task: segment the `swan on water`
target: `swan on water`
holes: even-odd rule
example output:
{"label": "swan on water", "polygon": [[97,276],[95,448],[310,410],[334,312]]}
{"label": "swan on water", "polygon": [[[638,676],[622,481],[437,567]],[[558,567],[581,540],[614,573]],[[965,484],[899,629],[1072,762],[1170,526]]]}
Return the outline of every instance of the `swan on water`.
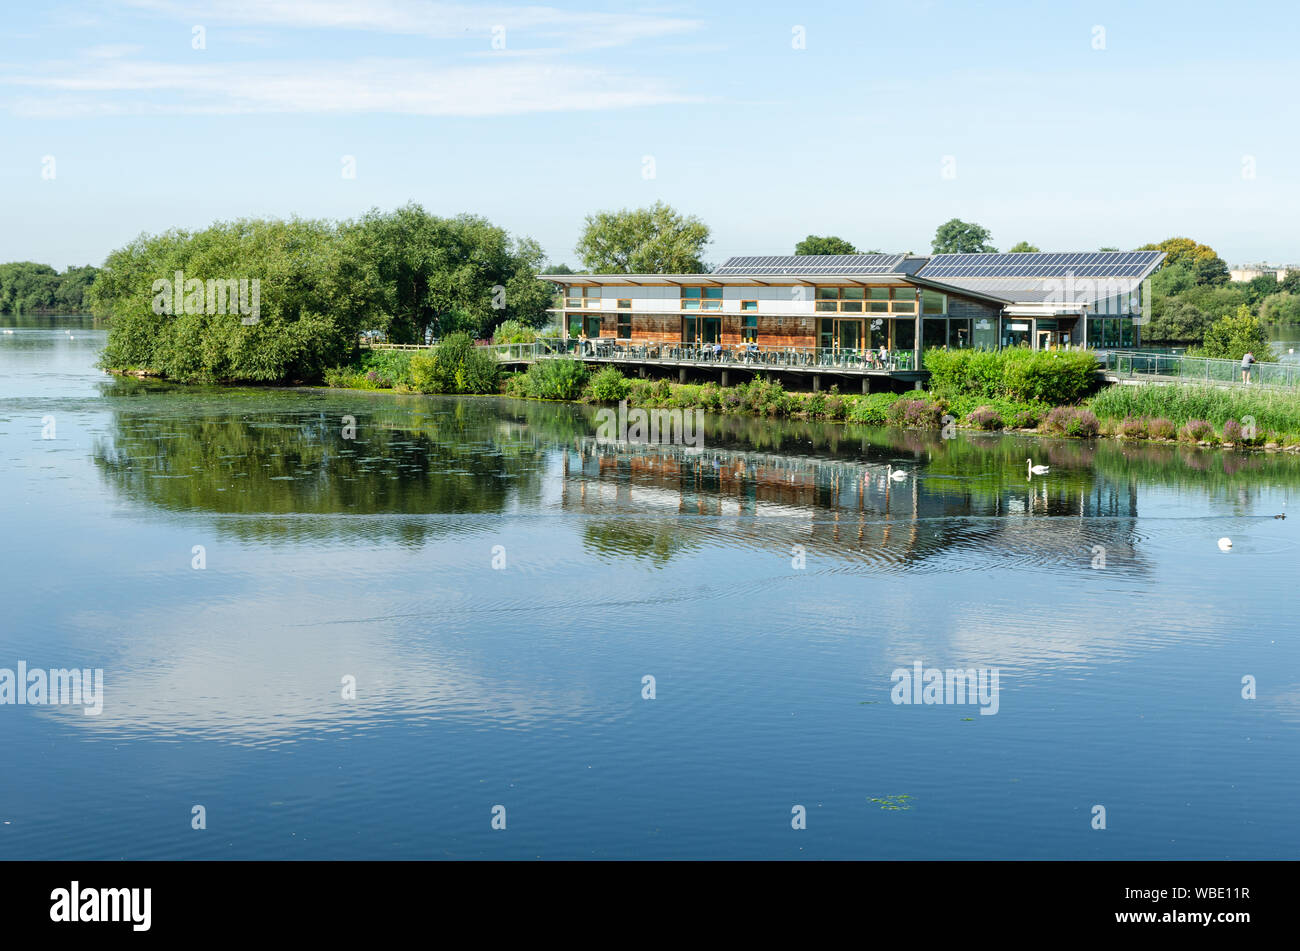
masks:
{"label": "swan on water", "polygon": [[1049,472],[1051,466],[1039,465],[1034,465],[1031,458],[1026,460],[1029,474],[1045,474]]}

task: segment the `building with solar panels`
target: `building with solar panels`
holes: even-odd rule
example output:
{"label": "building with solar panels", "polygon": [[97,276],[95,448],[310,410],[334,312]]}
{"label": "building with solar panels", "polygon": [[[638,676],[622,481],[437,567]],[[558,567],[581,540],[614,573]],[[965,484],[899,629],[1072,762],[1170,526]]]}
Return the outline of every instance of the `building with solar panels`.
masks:
{"label": "building with solar panels", "polygon": [[1162,251],[1131,252],[942,254],[933,256],[886,255],[732,257],[711,273],[699,274],[575,274],[543,276],[562,290],[560,305],[553,309],[569,336],[628,343],[795,349],[817,353],[887,352],[901,357],[892,364],[920,368],[923,350],[934,348],[1132,348],[1139,345],[1144,303],[1143,284],[1165,257]]}

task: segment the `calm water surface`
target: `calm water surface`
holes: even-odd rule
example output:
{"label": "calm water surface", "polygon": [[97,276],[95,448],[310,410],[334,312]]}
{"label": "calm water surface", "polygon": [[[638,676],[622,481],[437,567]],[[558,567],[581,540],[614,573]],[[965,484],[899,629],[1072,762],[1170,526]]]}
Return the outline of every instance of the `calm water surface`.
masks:
{"label": "calm water surface", "polygon": [[[0,858],[560,858],[585,857],[1032,858],[1294,858],[1300,826],[1294,804],[1300,776],[1300,627],[1295,619],[1299,519],[1276,520],[1300,494],[1300,463],[1288,457],[961,434],[949,441],[927,434],[737,419],[709,420],[703,453],[597,445],[592,409],[562,405],[312,391],[187,389],[112,379],[93,367],[105,335],[86,319],[1,319],[0,382],[1,667],[103,667],[107,686],[100,717],[67,707],[0,706],[7,779],[0,787]],[[928,667],[999,668],[999,707],[891,704],[891,672],[919,661]],[[791,831],[792,805],[807,807],[807,831]],[[1026,482],[1026,455],[1052,471]],[[206,807],[207,830],[191,830],[193,805]],[[506,831],[489,826],[496,804],[507,807]],[[1091,829],[1093,805],[1106,806],[1106,830]],[[356,677],[357,699],[340,698],[345,676]],[[645,675],[656,677],[656,700],[641,699]],[[357,439],[343,439],[342,417],[356,417]],[[1257,679],[1258,699],[1241,698],[1246,675]]]}

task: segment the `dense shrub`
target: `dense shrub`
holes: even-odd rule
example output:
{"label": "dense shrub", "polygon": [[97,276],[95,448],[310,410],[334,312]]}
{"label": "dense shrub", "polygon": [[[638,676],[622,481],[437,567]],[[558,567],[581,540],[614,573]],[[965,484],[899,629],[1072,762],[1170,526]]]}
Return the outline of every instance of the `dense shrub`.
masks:
{"label": "dense shrub", "polygon": [[908,428],[917,428],[936,429],[940,427],[944,409],[943,404],[923,399],[904,399],[893,402],[886,414],[888,420],[891,424]]}
{"label": "dense shrub", "polygon": [[409,386],[413,383],[410,367],[411,353],[407,351],[383,350],[368,350],[361,353],[361,369],[367,372],[374,371],[382,378],[390,381],[389,385],[404,384]]}
{"label": "dense shrub", "polygon": [[1018,429],[1033,429],[1038,426],[1043,415],[1041,411],[1033,408],[1018,411],[1014,413],[1010,422],[1010,427]]}
{"label": "dense shrub", "polygon": [[590,382],[588,391],[591,399],[596,402],[605,403],[616,403],[627,398],[632,387],[632,381],[626,378],[618,368],[609,365],[593,376]]}
{"label": "dense shrub", "polygon": [[1155,439],[1173,439],[1176,434],[1176,425],[1171,421],[1161,417],[1148,419],[1147,426],[1148,437]]}
{"label": "dense shrub", "polygon": [[1039,426],[1040,430],[1049,434],[1076,437],[1095,437],[1100,431],[1100,423],[1095,415],[1086,409],[1065,406],[1054,408],[1046,414]]}
{"label": "dense shrub", "polygon": [[1116,428],[1117,435],[1130,439],[1142,439],[1147,437],[1147,419],[1143,417],[1125,417]]}
{"label": "dense shrub", "polygon": [[493,342],[497,344],[533,343],[537,338],[537,332],[532,328],[517,320],[509,319],[502,322],[495,330],[493,334]]}
{"label": "dense shrub", "polygon": [[563,400],[575,400],[581,394],[587,379],[588,370],[581,361],[566,358],[541,360],[530,365],[525,377],[524,386],[528,396],[538,399]]}
{"label": "dense shrub", "polygon": [[929,350],[924,353],[925,368],[931,372],[930,386],[943,397],[969,394],[981,397],[1000,397],[1018,401],[1057,404],[1074,403],[1088,395],[1095,386],[1097,363],[1094,355],[1087,351],[1034,351],[1027,348],[1010,348],[1002,351],[966,350]]}
{"label": "dense shrub", "polygon": [[965,418],[967,423],[981,430],[990,431],[1001,429],[1004,425],[1001,414],[991,407],[985,405],[979,407],[967,414]]}
{"label": "dense shrub", "polygon": [[1241,444],[1243,434],[1241,425],[1236,419],[1228,419],[1223,426],[1223,441],[1235,444]]}
{"label": "dense shrub", "polygon": [[887,425],[887,413],[889,409],[900,397],[892,393],[882,392],[871,394],[856,401],[848,411],[848,421],[873,425]]}
{"label": "dense shrub", "polygon": [[1206,420],[1193,419],[1187,421],[1179,431],[1178,436],[1180,440],[1191,442],[1198,442],[1211,439],[1214,434],[1214,426]]}
{"label": "dense shrub", "polygon": [[413,388],[425,393],[496,393],[499,368],[495,355],[488,349],[475,346],[473,339],[468,334],[452,334],[442,339],[432,353],[415,353],[409,362]]}

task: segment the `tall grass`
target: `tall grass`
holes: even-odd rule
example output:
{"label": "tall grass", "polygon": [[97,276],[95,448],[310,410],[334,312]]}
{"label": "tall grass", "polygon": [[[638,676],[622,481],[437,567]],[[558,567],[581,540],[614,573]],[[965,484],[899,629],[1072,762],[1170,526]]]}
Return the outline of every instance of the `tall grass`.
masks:
{"label": "tall grass", "polygon": [[1206,420],[1220,427],[1230,421],[1240,422],[1244,417],[1253,416],[1257,429],[1292,435],[1300,435],[1300,395],[1276,391],[1220,388],[1190,385],[1112,385],[1090,399],[1089,406],[1099,417],[1113,419],[1132,417],[1160,417],[1181,425],[1191,420]]}

